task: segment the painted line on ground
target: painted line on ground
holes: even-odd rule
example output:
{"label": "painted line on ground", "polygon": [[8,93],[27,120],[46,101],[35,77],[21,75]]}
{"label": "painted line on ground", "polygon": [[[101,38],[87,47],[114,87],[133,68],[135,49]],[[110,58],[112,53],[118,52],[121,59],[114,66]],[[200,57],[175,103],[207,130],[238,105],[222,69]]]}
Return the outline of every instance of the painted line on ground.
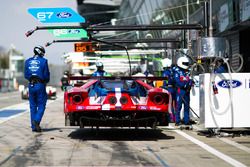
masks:
{"label": "painted line on ground", "polygon": [[0,97],[0,100],[5,99],[11,99],[16,97],[20,97],[19,93],[18,95],[8,96],[4,96]]}
{"label": "painted line on ground", "polygon": [[18,151],[21,150],[21,146],[18,146],[18,147],[14,149],[10,155],[6,158],[4,160],[0,161],[0,166],[1,166],[14,156],[15,156]]}
{"label": "painted line on ground", "polygon": [[250,154],[250,148],[249,148],[234,141],[224,138],[220,138],[218,137],[220,140],[235,147],[244,151]]}
{"label": "painted line on ground", "polygon": [[[225,138],[217,137],[218,139],[226,143],[235,147],[248,153],[250,153],[250,148],[247,147],[234,141],[230,140]],[[197,130],[203,130],[197,126],[192,126]]]}
{"label": "painted line on ground", "polygon": [[192,142],[196,144],[207,151],[221,159],[230,164],[237,167],[247,167],[247,166],[240,162],[221,152],[199,140],[179,130],[174,130],[175,132],[184,137]]}
{"label": "painted line on ground", "polygon": [[5,107],[0,109],[0,112],[6,110],[24,110],[26,111],[10,116],[5,118],[1,118],[0,120],[0,124],[1,124],[9,120],[20,116],[26,113],[27,113],[27,112],[29,108],[29,103],[27,102],[23,103],[17,104],[11,106]]}
{"label": "painted line on ground", "polygon": [[171,167],[157,154],[148,146],[147,147],[148,151],[153,154],[156,158],[163,166],[164,167]]}
{"label": "painted line on ground", "polygon": [[[20,116],[27,113],[29,110],[29,102],[27,101],[28,102],[13,105],[11,106],[5,107],[0,109],[0,112],[4,110],[13,110],[18,109],[18,110],[22,109],[20,110],[25,110],[25,111],[11,116],[4,118],[0,118],[0,124],[1,124],[12,119]],[[48,105],[56,101],[57,100],[59,100],[63,98],[63,96],[58,97],[56,100],[54,100],[50,101],[50,99],[47,103],[47,105]]]}

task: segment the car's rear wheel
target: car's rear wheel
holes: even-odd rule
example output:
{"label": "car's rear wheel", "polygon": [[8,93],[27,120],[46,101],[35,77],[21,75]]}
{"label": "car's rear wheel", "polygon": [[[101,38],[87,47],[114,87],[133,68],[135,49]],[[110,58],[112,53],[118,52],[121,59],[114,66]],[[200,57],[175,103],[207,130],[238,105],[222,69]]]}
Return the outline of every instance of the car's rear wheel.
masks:
{"label": "car's rear wheel", "polygon": [[159,114],[158,116],[159,126],[168,126],[169,124],[169,114],[167,113],[162,113],[164,114]]}
{"label": "car's rear wheel", "polygon": [[65,126],[70,126],[70,122],[69,115],[65,115]]}
{"label": "car's rear wheel", "polygon": [[68,114],[65,114],[65,126],[75,126],[75,122],[73,118],[72,120],[72,115]]}

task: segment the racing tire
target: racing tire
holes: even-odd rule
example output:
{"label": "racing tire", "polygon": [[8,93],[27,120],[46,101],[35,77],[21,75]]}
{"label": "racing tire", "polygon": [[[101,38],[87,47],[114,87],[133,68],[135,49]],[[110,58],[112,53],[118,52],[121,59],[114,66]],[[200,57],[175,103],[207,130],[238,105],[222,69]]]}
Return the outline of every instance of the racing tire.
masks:
{"label": "racing tire", "polygon": [[170,117],[169,119],[170,115],[167,113],[162,114],[158,115],[159,125],[160,126],[168,126],[169,125],[169,121]]}
{"label": "racing tire", "polygon": [[70,126],[70,122],[69,115],[65,115],[65,126]]}
{"label": "racing tire", "polygon": [[67,114],[65,114],[65,126],[75,126],[74,120],[73,120],[71,115]]}

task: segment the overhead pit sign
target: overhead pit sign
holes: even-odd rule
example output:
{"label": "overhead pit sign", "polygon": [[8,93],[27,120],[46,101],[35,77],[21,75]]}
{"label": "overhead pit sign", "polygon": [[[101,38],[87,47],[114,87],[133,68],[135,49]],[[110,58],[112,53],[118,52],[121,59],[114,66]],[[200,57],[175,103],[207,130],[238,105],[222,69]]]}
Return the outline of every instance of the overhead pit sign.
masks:
{"label": "overhead pit sign", "polygon": [[71,23],[75,22],[80,23],[84,23],[85,21],[85,19],[73,10],[70,8],[29,8],[28,11],[29,13],[41,22],[44,23],[67,23],[71,22]]}
{"label": "overhead pit sign", "polygon": [[75,52],[94,52],[95,50],[93,47],[91,42],[83,42],[81,43],[76,43],[74,44],[74,48]]}
{"label": "overhead pit sign", "polygon": [[47,30],[51,33],[56,37],[63,38],[88,38],[87,33],[84,29],[56,29],[52,30]]}

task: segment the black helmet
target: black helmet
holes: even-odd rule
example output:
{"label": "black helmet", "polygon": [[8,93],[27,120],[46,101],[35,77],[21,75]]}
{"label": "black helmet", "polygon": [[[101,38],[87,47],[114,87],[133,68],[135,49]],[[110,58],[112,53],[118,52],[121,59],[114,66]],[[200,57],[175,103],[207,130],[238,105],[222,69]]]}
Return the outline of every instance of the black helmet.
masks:
{"label": "black helmet", "polygon": [[44,47],[43,47],[39,45],[39,46],[34,47],[34,53],[35,55],[44,56],[45,52],[45,51]]}

